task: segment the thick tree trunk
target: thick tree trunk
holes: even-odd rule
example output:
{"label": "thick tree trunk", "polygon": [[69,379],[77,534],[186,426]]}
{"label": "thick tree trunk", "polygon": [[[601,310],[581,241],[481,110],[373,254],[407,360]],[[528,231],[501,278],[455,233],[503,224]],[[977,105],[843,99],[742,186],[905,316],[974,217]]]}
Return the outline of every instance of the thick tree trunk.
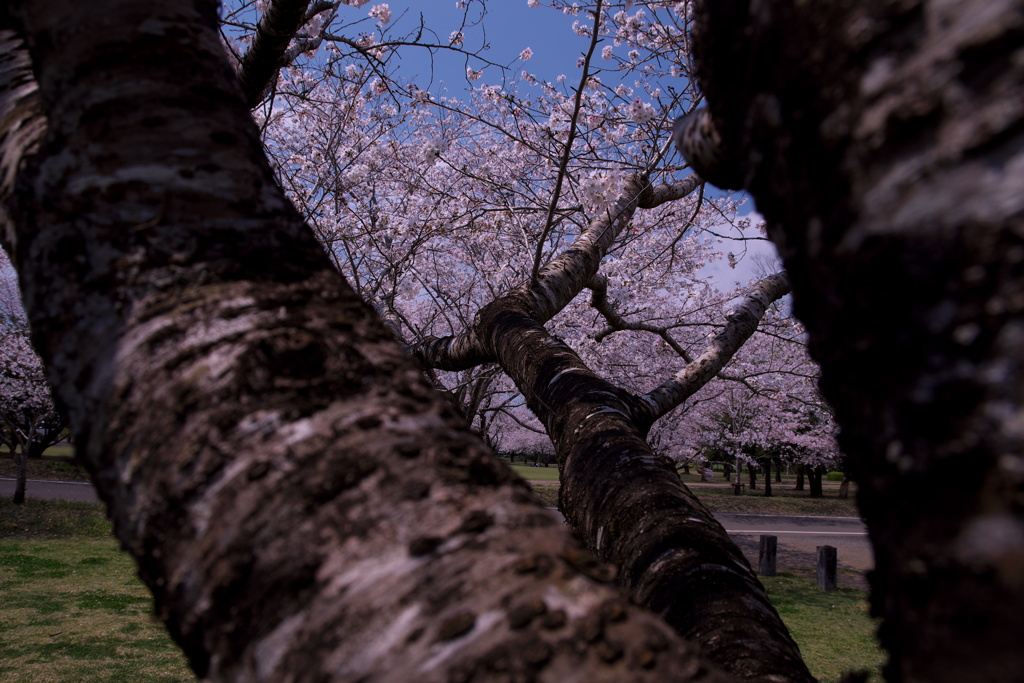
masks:
{"label": "thick tree trunk", "polygon": [[254,107],[260,103],[275,80],[283,64],[283,58],[288,45],[304,21],[309,0],[272,0],[260,20],[250,45],[243,56],[238,68],[238,76],[246,102],[250,107]]}
{"label": "thick tree trunk", "polygon": [[809,482],[809,498],[823,498],[823,490],[822,481],[824,469],[820,467],[813,467],[808,469],[807,475]]}
{"label": "thick tree trunk", "polygon": [[[76,431],[76,446],[107,505],[120,541],[135,557],[160,613],[199,676],[216,681],[425,680],[724,680],[660,620],[632,606],[604,584],[608,568],[596,563],[539,504],[521,481],[487,452],[339,275],[275,184],[233,74],[223,60],[214,2],[36,1],[0,7],[0,30],[13,26],[27,35],[48,127],[39,152],[20,160],[16,192],[4,193],[9,224],[18,230],[14,254],[36,340]],[[14,91],[0,82],[0,103]]]}
{"label": "thick tree trunk", "polygon": [[13,496],[13,503],[17,505],[24,504],[26,495],[27,473],[27,455],[20,449],[14,451],[13,449],[11,454],[14,460],[16,469],[16,477],[15,488]]}
{"label": "thick tree trunk", "polygon": [[822,365],[821,386],[842,428],[841,444],[858,484],[858,500],[871,534],[877,566],[871,576],[873,613],[884,618],[879,635],[892,656],[885,672],[891,681],[1016,681],[1024,667],[1024,586],[1020,570],[1024,549],[1024,429],[1024,344],[1020,344],[1024,302],[1024,192],[1020,191],[1024,155],[1024,9],[1020,0],[875,0],[855,3],[745,2],[738,0],[704,0],[698,6],[694,43],[702,86],[725,152],[697,157],[738,160],[738,168],[713,177],[735,178],[754,195],[794,283],[794,310],[807,326],[811,353]]}
{"label": "thick tree trunk", "polygon": [[797,478],[795,488],[795,490],[800,491],[805,490],[805,469],[806,469],[804,465],[797,465]]}
{"label": "thick tree trunk", "polygon": [[[542,325],[590,284],[596,284],[599,262],[638,208],[652,207],[686,195],[698,186],[694,177],[671,186],[651,187],[645,176],[634,176],[613,208],[595,220],[572,246],[541,269],[538,278],[482,308],[471,329],[458,336],[430,340],[416,349],[427,366],[455,370],[494,359],[516,384],[554,443],[560,467],[560,508],[571,525],[591,548],[618,568],[621,582],[634,591],[639,601],[662,615],[679,633],[698,642],[711,660],[738,678],[754,680],[811,681],[796,646],[743,555],[712,516],[682,484],[669,458],[654,454],[645,440],[647,428],[658,418],[713,378],[755,329],[768,305],[790,291],[788,280],[778,273],[757,284],[702,355],[645,396],[637,397],[596,376],[567,345],[550,335]],[[732,645],[738,638],[748,644],[741,657]]]}
{"label": "thick tree trunk", "polygon": [[756,465],[753,463],[748,463],[747,465],[749,486],[750,490],[757,490],[757,474]]}
{"label": "thick tree trunk", "polygon": [[770,458],[767,458],[762,461],[762,465],[764,468],[764,491],[763,495],[766,497],[772,497],[771,462]]}
{"label": "thick tree trunk", "polygon": [[[619,568],[619,581],[634,591],[639,602],[661,614],[679,633],[700,643],[708,657],[741,680],[812,680],[785,628],[739,549],[728,538],[723,528],[679,480],[671,461],[651,450],[630,414],[646,414],[647,404],[593,374],[571,350],[516,307],[515,295],[484,308],[477,317],[477,337],[484,339],[546,427],[558,453],[561,477],[560,506],[568,521],[600,556]],[[739,656],[735,647],[737,638],[748,644]]]}

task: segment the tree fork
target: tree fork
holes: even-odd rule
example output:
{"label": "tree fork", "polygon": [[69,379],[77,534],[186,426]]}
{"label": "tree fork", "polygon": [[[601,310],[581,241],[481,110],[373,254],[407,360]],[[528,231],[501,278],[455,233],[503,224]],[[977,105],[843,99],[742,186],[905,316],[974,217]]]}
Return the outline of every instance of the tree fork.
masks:
{"label": "tree fork", "polygon": [[58,0],[7,5],[0,13],[4,38],[15,28],[26,36],[48,126],[38,152],[19,163],[16,192],[4,197],[18,237],[16,259],[38,347],[75,427],[76,445],[106,503],[122,544],[134,555],[162,616],[199,676],[214,680],[451,680],[513,675],[547,680],[727,680],[665,625],[605,586],[603,570],[538,503],[521,481],[490,455],[342,279],[274,182],[235,78],[217,41],[215,3],[111,1],[90,4]]}

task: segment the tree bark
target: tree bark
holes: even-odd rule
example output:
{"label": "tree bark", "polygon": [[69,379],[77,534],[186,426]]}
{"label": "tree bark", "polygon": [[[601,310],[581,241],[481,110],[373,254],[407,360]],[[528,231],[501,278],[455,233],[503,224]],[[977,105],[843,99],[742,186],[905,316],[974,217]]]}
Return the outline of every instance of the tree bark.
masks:
{"label": "tree bark", "polygon": [[16,481],[12,501],[16,505],[20,505],[24,504],[26,496],[27,474],[27,457],[24,452],[12,450],[11,454],[15,462],[16,470]]}
{"label": "tree bark", "polygon": [[[535,282],[525,283],[510,294],[485,306],[475,317],[473,327],[462,334],[421,344],[416,350],[424,365],[451,370],[494,359],[514,382],[544,426],[555,447],[560,469],[560,510],[589,547],[618,569],[621,583],[633,590],[640,603],[660,613],[682,635],[699,643],[712,661],[740,679],[811,681],[795,645],[745,558],[715,519],[682,483],[670,459],[654,454],[644,438],[651,424],[711,380],[755,329],[767,306],[790,291],[788,280],[781,274],[770,276],[753,288],[703,354],[647,395],[637,397],[595,375],[565,343],[549,334],[542,325],[593,281],[602,258],[637,209],[680,197],[698,187],[694,179],[659,188],[650,188],[644,176],[633,177],[615,206],[593,222],[572,247],[544,266]],[[740,657],[732,645],[738,638],[748,643]]]}
{"label": "tree bark", "polygon": [[819,467],[810,467],[807,474],[809,482],[809,498],[823,498],[823,493],[822,479],[823,477],[823,468]]}
{"label": "tree bark", "polygon": [[694,168],[710,177],[735,178],[754,195],[794,284],[794,310],[808,328],[810,352],[822,366],[821,388],[842,428],[841,444],[858,484],[858,502],[871,534],[877,565],[871,576],[873,613],[884,618],[879,635],[890,656],[886,677],[902,681],[1018,680],[1024,661],[1017,634],[1024,632],[1024,588],[1019,569],[1024,552],[1024,430],[1024,346],[1020,343],[1024,301],[1024,195],[1019,184],[1024,163],[1024,14],[1020,0],[976,0],[957,3],[917,0],[877,0],[855,3],[749,3],[736,0],[705,0],[697,6],[694,42],[699,75],[715,130],[726,150],[700,158],[737,161],[727,172]]}
{"label": "tree bark", "polygon": [[251,108],[257,106],[266,96],[266,92],[275,81],[283,64],[283,58],[289,44],[296,33],[305,21],[309,0],[272,0],[268,5],[266,12],[261,16],[251,43],[242,58],[238,68],[238,75],[247,105]]}
{"label": "tree bark", "polygon": [[772,497],[771,464],[771,458],[766,458],[761,461],[764,468],[764,490],[763,497]]}
{"label": "tree bark", "polygon": [[339,275],[275,183],[217,36],[215,2],[169,3],[110,0],[87,4],[56,0],[9,4],[0,9],[1,36],[26,35],[48,125],[38,152],[22,158],[5,207],[18,236],[13,251],[38,347],[75,428],[77,452],[89,469],[123,546],[134,555],[159,612],[199,677],[217,681],[429,680],[726,680],[660,620],[635,607],[606,585],[609,570],[583,551],[510,470],[491,456]]}
{"label": "tree bark", "polygon": [[[527,314],[528,307],[513,295],[484,308],[477,316],[475,335],[514,381],[547,430],[558,455],[561,484],[559,505],[567,520],[598,555],[618,568],[620,582],[633,590],[638,601],[659,613],[681,634],[698,642],[709,658],[737,678],[753,680],[811,680],[795,646],[744,557],[720,525],[681,482],[670,459],[652,452],[632,415],[646,416],[649,404],[593,374],[565,344],[550,335]],[[739,638],[748,644],[739,657],[733,643]]]}

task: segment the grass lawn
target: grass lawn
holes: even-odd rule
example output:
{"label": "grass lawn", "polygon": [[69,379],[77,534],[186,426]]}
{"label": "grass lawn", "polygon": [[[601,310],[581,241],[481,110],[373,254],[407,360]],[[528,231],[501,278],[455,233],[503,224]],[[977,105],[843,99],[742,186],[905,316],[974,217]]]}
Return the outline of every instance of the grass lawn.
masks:
{"label": "grass lawn", "polygon": [[[27,464],[27,479],[33,479],[63,481],[90,481],[83,467],[69,461],[75,452],[71,445],[58,445],[47,448],[42,458],[29,458]],[[13,458],[6,447],[0,447],[0,478],[14,478],[16,474],[16,468]]]}
{"label": "grass lawn", "polygon": [[761,514],[851,517],[859,517],[853,491],[848,499],[840,499],[836,488],[823,490],[824,498],[811,499],[808,491],[795,491],[792,485],[784,485],[773,484],[773,496],[765,498],[761,490],[754,491],[746,490],[739,496],[735,495],[731,486],[692,486],[691,489],[710,511],[720,513]]}
{"label": "grass lawn", "polygon": [[857,589],[841,587],[836,592],[826,593],[818,589],[814,578],[782,574],[773,578],[760,577],[771,600],[776,607],[798,645],[813,675],[821,681],[835,681],[848,670],[866,669],[881,681],[879,670],[885,658],[874,638],[875,623],[869,616],[866,592]]}
{"label": "grass lawn", "polygon": [[[107,683],[145,681],[195,681],[184,659],[160,623],[153,619],[150,595],[136,578],[132,561],[116,545],[100,504],[29,500],[23,507],[2,498],[0,510],[0,680],[13,683],[64,681]],[[833,681],[849,669],[867,669],[876,673],[884,658],[874,642],[874,625],[867,612],[865,591],[845,587],[834,593],[819,592],[812,577],[784,574],[774,578],[760,578],[798,644],[814,676]],[[857,515],[852,500],[840,500],[834,487],[825,491],[826,498],[813,500],[784,481],[773,498],[764,498],[759,490],[734,497],[731,487],[721,484],[692,486],[696,494],[712,511],[781,514]],[[515,466],[549,506],[557,504],[557,468]]]}
{"label": "grass lawn", "polygon": [[[796,479],[794,475],[783,475],[781,484],[773,482],[773,496],[765,498],[762,481],[758,482],[759,489],[754,490],[744,487],[742,495],[735,495],[733,487],[718,477],[713,484],[700,483],[698,476],[682,474],[681,478],[710,511],[720,513],[767,514],[849,517],[859,517],[854,498],[856,487],[852,485],[849,497],[845,499],[838,498],[839,484],[834,482],[826,483],[823,487],[824,498],[812,499],[809,495],[809,486],[803,491],[795,491]],[[557,506],[558,490],[558,471],[556,467],[533,467],[528,465],[516,464],[511,467],[522,477],[530,482],[534,490],[548,506]]]}
{"label": "grass lawn", "polygon": [[534,467],[529,465],[515,464],[511,468],[524,479],[528,481],[558,481],[558,468],[554,466],[546,467]]}
{"label": "grass lawn", "polygon": [[99,504],[30,501],[20,510],[4,499],[0,504],[0,633],[0,680],[11,683],[33,683],[47,681],[74,681],[78,683],[133,683],[139,681],[196,681],[182,655],[159,622],[152,617],[152,598],[136,577],[133,561],[118,548]]}

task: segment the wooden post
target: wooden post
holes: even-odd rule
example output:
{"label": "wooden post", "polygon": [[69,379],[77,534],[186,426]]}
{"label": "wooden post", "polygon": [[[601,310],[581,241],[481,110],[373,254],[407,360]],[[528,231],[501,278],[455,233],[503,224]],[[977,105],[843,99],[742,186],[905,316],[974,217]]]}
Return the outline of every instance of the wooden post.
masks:
{"label": "wooden post", "polygon": [[817,553],[818,551],[816,576],[818,587],[827,592],[831,592],[837,590],[837,551],[835,547],[827,546],[817,546]]}
{"label": "wooden post", "polygon": [[772,535],[760,535],[760,541],[759,564],[758,574],[767,577],[772,577],[776,576],[777,543],[777,537]]}

